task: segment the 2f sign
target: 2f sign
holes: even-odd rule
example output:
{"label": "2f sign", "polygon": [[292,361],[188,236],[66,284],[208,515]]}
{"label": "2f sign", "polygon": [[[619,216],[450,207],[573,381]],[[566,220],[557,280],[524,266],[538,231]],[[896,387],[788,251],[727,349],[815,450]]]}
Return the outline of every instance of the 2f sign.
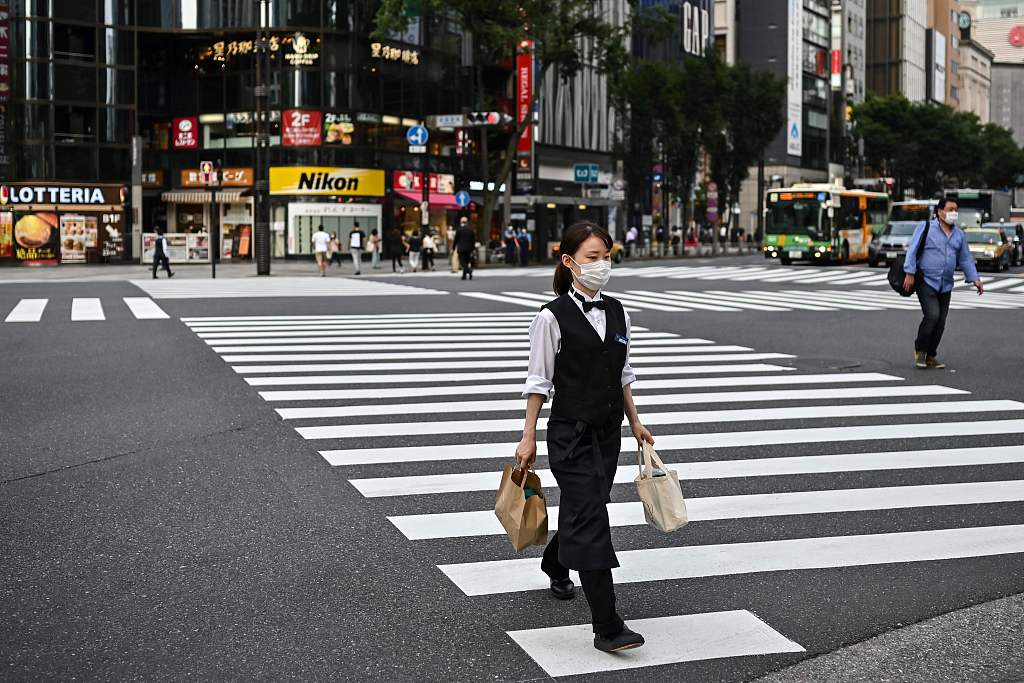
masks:
{"label": "2f sign", "polygon": [[311,116],[309,113],[298,111],[291,111],[291,120],[290,125],[293,127],[297,127],[304,128],[309,126],[311,122]]}

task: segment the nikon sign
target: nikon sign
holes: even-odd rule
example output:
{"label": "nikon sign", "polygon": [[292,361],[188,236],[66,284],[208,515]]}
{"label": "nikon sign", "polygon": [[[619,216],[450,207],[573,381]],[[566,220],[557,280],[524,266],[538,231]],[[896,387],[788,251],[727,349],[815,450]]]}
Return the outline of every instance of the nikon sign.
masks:
{"label": "nikon sign", "polygon": [[270,195],[312,196],[385,196],[385,174],[383,170],[324,167],[271,167],[269,178]]}

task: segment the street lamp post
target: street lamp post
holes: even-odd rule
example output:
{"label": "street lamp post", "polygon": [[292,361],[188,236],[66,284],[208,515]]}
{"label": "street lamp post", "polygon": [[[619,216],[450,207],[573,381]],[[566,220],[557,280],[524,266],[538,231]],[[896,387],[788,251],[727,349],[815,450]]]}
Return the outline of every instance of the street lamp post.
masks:
{"label": "street lamp post", "polygon": [[256,114],[255,128],[254,191],[254,250],[258,275],[270,275],[271,257],[271,234],[269,221],[268,188],[269,143],[267,102],[268,85],[264,82],[269,70],[267,29],[269,22],[267,0],[258,0],[259,25],[255,49],[256,53],[254,95]]}

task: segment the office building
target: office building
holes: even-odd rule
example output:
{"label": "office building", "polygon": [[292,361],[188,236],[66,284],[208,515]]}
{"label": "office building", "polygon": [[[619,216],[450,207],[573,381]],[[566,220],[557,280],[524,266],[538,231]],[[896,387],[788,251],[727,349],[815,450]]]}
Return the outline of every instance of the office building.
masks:
{"label": "office building", "polygon": [[926,97],[926,35],[928,18],[928,0],[868,0],[866,10],[867,29],[866,34],[866,86],[869,91],[883,96],[899,94],[914,102],[924,101]]}

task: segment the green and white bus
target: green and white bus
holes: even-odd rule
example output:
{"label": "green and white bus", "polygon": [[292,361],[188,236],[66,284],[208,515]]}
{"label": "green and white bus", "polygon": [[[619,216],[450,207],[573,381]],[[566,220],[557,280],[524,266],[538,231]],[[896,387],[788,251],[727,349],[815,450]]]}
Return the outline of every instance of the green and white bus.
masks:
{"label": "green and white bus", "polygon": [[851,263],[868,259],[870,241],[886,227],[890,208],[889,194],[860,190],[850,190],[838,185],[802,183],[790,187],[769,190],[766,195],[766,219],[763,251],[766,258],[777,259],[784,264],[798,261]]}

